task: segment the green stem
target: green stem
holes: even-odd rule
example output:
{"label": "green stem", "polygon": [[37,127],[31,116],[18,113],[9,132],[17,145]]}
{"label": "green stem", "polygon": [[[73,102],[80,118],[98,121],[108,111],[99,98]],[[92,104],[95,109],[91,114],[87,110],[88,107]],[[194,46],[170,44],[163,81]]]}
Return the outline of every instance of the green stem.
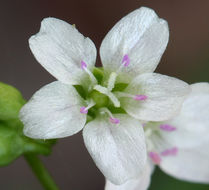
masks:
{"label": "green stem", "polygon": [[24,155],[25,159],[30,166],[32,170],[41,183],[45,190],[58,190],[58,188],[56,184],[55,183],[47,170],[41,161],[38,157],[37,155],[33,154],[26,154]]}

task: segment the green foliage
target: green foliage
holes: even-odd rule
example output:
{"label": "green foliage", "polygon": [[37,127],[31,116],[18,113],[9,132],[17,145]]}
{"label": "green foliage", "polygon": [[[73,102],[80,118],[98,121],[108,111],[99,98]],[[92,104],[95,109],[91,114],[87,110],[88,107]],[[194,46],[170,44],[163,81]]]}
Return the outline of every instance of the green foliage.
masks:
{"label": "green foliage", "polygon": [[19,119],[18,120],[18,115],[21,108],[25,103],[25,101],[19,91],[13,87],[9,85],[0,82],[0,166],[4,166],[7,165],[20,156],[27,153],[40,154],[46,155],[50,154],[52,145],[55,143],[55,140],[46,140],[48,141],[40,140],[35,140],[24,136],[23,131],[23,125]]}
{"label": "green foliage", "polygon": [[190,183],[188,182],[179,180],[169,176],[163,172],[158,168],[157,168],[152,176],[151,184],[148,190],[207,190],[209,189],[209,185],[205,184]]}
{"label": "green foliage", "polygon": [[0,119],[3,120],[13,119],[18,118],[18,114],[20,109],[25,102],[21,94],[18,90],[11,86],[0,82]]}

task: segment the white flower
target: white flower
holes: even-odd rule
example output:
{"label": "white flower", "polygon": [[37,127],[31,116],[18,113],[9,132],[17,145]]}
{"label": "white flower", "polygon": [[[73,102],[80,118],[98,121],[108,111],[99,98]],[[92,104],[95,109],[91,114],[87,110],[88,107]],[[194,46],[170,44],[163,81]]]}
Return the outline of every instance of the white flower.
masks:
{"label": "white flower", "polygon": [[142,176],[118,186],[113,184],[107,180],[105,190],[145,190],[148,188],[152,171],[153,165],[156,164],[166,173],[179,179],[199,183],[209,183],[209,111],[209,83],[198,83],[191,85],[192,91],[183,104],[180,114],[174,118],[163,123],[149,123],[143,127],[146,135],[147,149],[150,160],[153,164],[148,164],[147,165]]}
{"label": "white flower", "polygon": [[182,103],[189,91],[189,86],[185,83],[177,79],[162,75],[152,73],[155,69],[167,45],[169,33],[168,29],[167,22],[157,16],[153,10],[144,7],[132,12],[122,19],[112,28],[103,41],[100,50],[101,59],[104,69],[94,69],[96,57],[96,49],[92,41],[80,34],[76,28],[66,22],[53,18],[47,18],[42,21],[40,32],[30,38],[29,42],[31,50],[36,58],[46,70],[50,72],[58,81],[52,83],[41,88],[22,109],[19,116],[24,124],[24,134],[30,137],[41,139],[60,138],[73,135],[84,128],[83,133],[85,144],[99,169],[100,169],[107,179],[116,184],[120,184],[143,173],[143,169],[146,162],[146,147],[143,129],[138,119],[145,121],[160,121],[169,119],[178,113]]}

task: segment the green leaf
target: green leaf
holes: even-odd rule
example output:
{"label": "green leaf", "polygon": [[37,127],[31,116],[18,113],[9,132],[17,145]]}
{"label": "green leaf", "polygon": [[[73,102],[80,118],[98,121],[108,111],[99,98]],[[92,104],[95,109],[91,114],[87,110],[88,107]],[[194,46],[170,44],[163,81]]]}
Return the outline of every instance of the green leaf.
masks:
{"label": "green leaf", "polygon": [[23,126],[22,122],[18,119],[19,111],[24,104],[25,104],[25,100],[23,98],[21,94],[18,90],[11,86],[0,82],[0,166],[4,166],[7,165],[23,154],[40,154],[47,155],[51,153],[51,148],[56,142],[56,140],[38,140],[27,137],[23,134]]}
{"label": "green leaf", "polygon": [[24,143],[22,139],[15,130],[1,123],[0,124],[0,166],[3,166],[8,164],[21,155],[23,152]]}
{"label": "green leaf", "polygon": [[26,137],[22,132],[22,126],[17,127],[14,123],[15,123],[19,125],[22,123],[17,121],[13,123],[14,124],[13,126],[9,126],[7,125],[8,123],[4,121],[0,121],[0,166],[4,166],[7,165],[23,154],[27,153],[40,154],[47,155],[51,153],[51,149],[54,144],[55,144],[55,140],[46,140],[48,141],[41,140],[37,140]]}
{"label": "green leaf", "polygon": [[21,107],[24,105],[25,101],[22,96],[20,92],[15,88],[9,85],[5,84],[1,82],[0,83],[0,120],[3,120],[14,119],[18,118],[18,114]]}

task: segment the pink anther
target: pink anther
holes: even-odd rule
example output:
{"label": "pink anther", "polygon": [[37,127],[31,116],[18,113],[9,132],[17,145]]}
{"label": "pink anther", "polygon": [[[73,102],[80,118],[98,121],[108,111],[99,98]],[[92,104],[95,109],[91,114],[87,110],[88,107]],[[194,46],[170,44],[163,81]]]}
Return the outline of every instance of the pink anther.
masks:
{"label": "pink anther", "polygon": [[178,148],[176,147],[174,147],[170,149],[167,149],[162,152],[161,153],[162,156],[176,156],[178,152]]}
{"label": "pink anther", "polygon": [[130,59],[128,55],[126,54],[125,54],[122,61],[122,65],[123,63],[126,68],[130,63]]}
{"label": "pink anther", "polygon": [[119,124],[120,122],[121,121],[117,118],[114,118],[110,117],[110,122],[115,124]]}
{"label": "pink anther", "polygon": [[87,65],[84,61],[81,61],[81,68],[84,69],[88,66]]}
{"label": "pink anther", "polygon": [[146,100],[147,98],[147,96],[145,95],[135,95],[134,98],[134,100],[141,101],[142,100]]}
{"label": "pink anther", "polygon": [[176,130],[176,127],[173,126],[168,124],[161,124],[160,127],[160,129],[166,131],[171,132]]}
{"label": "pink anther", "polygon": [[158,164],[160,164],[161,160],[160,155],[158,153],[154,152],[149,152],[148,156],[149,154],[149,156],[153,162],[153,163]]}
{"label": "pink anther", "polygon": [[85,108],[87,107],[81,107],[80,109],[80,113],[85,114],[89,113],[88,112],[88,109]]}

